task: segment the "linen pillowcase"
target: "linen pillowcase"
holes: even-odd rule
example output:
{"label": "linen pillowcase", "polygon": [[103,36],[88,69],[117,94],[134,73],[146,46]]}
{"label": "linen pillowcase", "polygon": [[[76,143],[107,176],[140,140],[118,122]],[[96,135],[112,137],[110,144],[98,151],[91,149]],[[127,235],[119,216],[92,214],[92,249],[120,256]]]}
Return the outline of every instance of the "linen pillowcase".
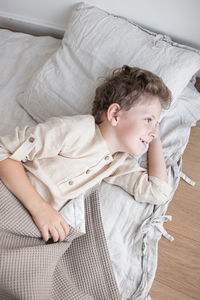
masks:
{"label": "linen pillowcase", "polygon": [[165,36],[151,32],[133,23],[122,17],[112,15],[98,8],[82,3],[75,5],[70,18],[60,47],[34,75],[24,92],[18,96],[17,101],[36,121],[41,122],[52,116],[83,114],[91,113],[92,104],[94,97],[96,88],[103,82],[103,78],[110,74],[113,69],[126,65],[135,66],[151,71],[160,76],[172,92],[174,102],[188,83],[193,75],[200,69],[200,52],[195,49],[175,43]]}

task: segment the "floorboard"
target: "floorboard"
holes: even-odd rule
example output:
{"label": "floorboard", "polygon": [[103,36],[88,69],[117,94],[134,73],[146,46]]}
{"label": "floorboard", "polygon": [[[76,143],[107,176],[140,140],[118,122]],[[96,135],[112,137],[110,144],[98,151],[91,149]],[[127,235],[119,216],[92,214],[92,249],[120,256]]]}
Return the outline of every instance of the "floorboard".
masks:
{"label": "floorboard", "polygon": [[155,279],[150,293],[152,300],[200,300],[200,216],[199,218],[200,210],[200,122],[197,122],[196,126],[192,128],[189,142],[183,156],[183,172],[187,174],[190,178],[196,182],[194,187],[185,182],[181,179],[179,186],[169,207],[167,213],[168,215],[172,215],[172,222],[166,223],[165,228],[176,240],[172,243],[163,238],[159,242],[158,265]]}

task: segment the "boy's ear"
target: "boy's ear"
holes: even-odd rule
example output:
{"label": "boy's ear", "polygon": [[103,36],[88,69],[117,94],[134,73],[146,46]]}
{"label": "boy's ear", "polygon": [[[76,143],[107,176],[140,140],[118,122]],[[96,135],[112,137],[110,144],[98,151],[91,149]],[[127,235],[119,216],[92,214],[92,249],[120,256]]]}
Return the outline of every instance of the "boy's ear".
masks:
{"label": "boy's ear", "polygon": [[110,123],[112,126],[116,126],[119,121],[119,113],[121,109],[120,105],[117,103],[112,103],[107,110],[107,118]]}

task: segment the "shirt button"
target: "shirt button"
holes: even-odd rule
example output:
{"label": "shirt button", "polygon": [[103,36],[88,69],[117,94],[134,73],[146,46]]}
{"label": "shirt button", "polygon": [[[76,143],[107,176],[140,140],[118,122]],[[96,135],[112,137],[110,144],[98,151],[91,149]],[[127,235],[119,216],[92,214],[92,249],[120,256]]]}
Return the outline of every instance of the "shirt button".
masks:
{"label": "shirt button", "polygon": [[27,156],[21,161],[23,162],[27,162],[28,158]]}
{"label": "shirt button", "polygon": [[86,174],[89,174],[91,171],[89,168],[86,172]]}
{"label": "shirt button", "polygon": [[30,137],[29,140],[30,143],[33,143],[35,139],[32,137]]}
{"label": "shirt button", "polygon": [[75,183],[73,181],[69,181],[69,185],[73,185]]}
{"label": "shirt button", "polygon": [[104,160],[105,158],[105,160],[109,160],[110,158],[108,154],[107,156],[105,156]]}

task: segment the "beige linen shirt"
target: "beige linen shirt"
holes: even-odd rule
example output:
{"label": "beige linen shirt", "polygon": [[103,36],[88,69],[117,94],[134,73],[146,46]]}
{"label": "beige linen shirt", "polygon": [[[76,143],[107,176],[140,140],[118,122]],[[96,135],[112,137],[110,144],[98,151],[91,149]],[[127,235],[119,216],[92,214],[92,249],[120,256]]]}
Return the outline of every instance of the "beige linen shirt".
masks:
{"label": "beige linen shirt", "polygon": [[116,153],[112,156],[105,141],[102,136],[99,128],[92,115],[78,115],[77,116],[55,117],[49,119],[45,122],[32,127],[27,126],[22,129],[16,128],[13,134],[4,137],[0,137],[0,161],[9,158],[22,162],[32,183],[40,194],[46,200],[55,208],[59,211],[68,200],[83,194],[90,188],[103,180],[109,183],[114,184],[119,186],[129,193],[134,196],[135,200],[141,202],[148,202],[154,204],[164,204],[168,199],[172,188],[165,182],[153,176],[148,176],[147,170],[140,167],[136,159],[126,153]]}

